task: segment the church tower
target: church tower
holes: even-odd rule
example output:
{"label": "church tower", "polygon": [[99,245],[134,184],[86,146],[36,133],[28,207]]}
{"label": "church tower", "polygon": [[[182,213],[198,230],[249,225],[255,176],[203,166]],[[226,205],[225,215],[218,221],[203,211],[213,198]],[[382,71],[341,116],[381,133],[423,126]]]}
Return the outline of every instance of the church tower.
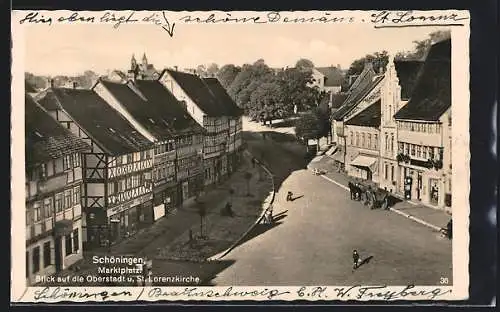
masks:
{"label": "church tower", "polygon": [[148,64],[148,61],[145,53],[144,52],[142,59],[142,65],[144,69],[146,69]]}
{"label": "church tower", "polygon": [[137,62],[135,58],[135,57],[134,53],[132,56],[131,63],[131,71],[135,71],[137,67]]}

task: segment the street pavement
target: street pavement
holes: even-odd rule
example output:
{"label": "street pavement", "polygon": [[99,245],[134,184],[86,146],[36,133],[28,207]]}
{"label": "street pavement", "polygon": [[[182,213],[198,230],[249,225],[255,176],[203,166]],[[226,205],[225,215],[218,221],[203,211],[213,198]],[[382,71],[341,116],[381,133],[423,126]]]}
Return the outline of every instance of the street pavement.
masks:
{"label": "street pavement", "polygon": [[[303,156],[296,154],[289,148],[282,147],[283,142],[277,142],[271,139],[257,140],[258,135],[253,134],[254,140],[248,140],[249,149],[257,149],[267,151],[263,157],[279,181],[279,187],[274,206],[274,213],[279,223],[273,227],[257,227],[248,240],[237,247],[223,259],[235,262],[218,274],[211,282],[215,285],[352,285],[356,284],[417,285],[439,285],[441,277],[446,278],[452,283],[452,255],[451,241],[441,238],[439,234],[430,230],[426,227],[388,211],[370,210],[358,202],[350,200],[347,192],[342,188],[312,173],[303,166]],[[370,257],[370,261],[353,272],[352,267],[352,249],[357,249],[363,259]],[[244,120],[244,131],[272,131],[268,128],[261,129]],[[290,190],[297,196],[303,196],[291,202],[285,202],[286,192]]]}

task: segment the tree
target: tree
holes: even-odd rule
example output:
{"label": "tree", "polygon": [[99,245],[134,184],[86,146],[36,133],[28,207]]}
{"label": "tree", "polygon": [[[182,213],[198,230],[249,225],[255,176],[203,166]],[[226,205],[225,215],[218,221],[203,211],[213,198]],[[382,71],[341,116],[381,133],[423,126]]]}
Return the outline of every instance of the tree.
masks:
{"label": "tree", "polygon": [[206,69],[206,73],[208,77],[216,77],[217,73],[218,73],[219,69],[218,65],[216,63],[212,63],[208,65]]}
{"label": "tree", "polygon": [[302,71],[307,70],[311,70],[315,67],[314,66],[313,62],[308,59],[302,58],[297,61],[295,65],[295,68]]}
{"label": "tree", "polygon": [[206,215],[206,208],[203,202],[198,202],[196,203],[197,207],[197,210],[198,214],[200,217],[200,237],[202,238],[204,237],[203,232],[203,222]]}
{"label": "tree", "polygon": [[206,65],[201,64],[199,65],[198,65],[196,69],[196,73],[203,77],[206,76],[206,72],[207,70],[205,66]]}
{"label": "tree", "polygon": [[322,136],[322,132],[321,121],[317,113],[313,112],[308,112],[300,117],[296,122],[295,129],[296,136],[303,139],[306,142],[311,139],[318,140]]}
{"label": "tree", "polygon": [[250,181],[252,177],[252,173],[247,171],[244,175],[244,179],[246,180],[247,190],[247,196],[251,196],[250,191]]}
{"label": "tree", "polygon": [[217,77],[221,84],[224,88],[228,89],[238,74],[241,70],[241,68],[232,64],[229,64],[222,66],[218,72],[217,73]]}
{"label": "tree", "polygon": [[411,51],[407,51],[398,53],[395,57],[396,59],[413,60],[421,60],[425,59],[430,48],[432,44],[451,38],[451,33],[448,29],[444,31],[437,31],[430,34],[428,38],[424,39],[425,40],[414,41],[414,49]]}
{"label": "tree", "polygon": [[376,52],[372,54],[368,54],[360,59],[356,59],[350,66],[347,72],[346,78],[348,79],[349,76],[362,74],[361,73],[367,63],[371,63],[375,71],[379,71],[381,68],[385,68],[388,62],[389,58],[387,50],[380,52]]}

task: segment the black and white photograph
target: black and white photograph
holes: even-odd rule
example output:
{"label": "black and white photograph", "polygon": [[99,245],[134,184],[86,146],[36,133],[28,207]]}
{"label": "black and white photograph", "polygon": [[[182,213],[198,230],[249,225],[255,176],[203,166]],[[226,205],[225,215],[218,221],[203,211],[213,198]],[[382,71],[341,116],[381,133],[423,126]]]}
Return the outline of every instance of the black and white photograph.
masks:
{"label": "black and white photograph", "polygon": [[174,12],[166,11],[13,11],[12,160],[12,273],[17,295],[12,299],[20,302],[172,300],[444,300],[466,299],[468,286],[469,147],[468,48],[468,11],[433,11]]}

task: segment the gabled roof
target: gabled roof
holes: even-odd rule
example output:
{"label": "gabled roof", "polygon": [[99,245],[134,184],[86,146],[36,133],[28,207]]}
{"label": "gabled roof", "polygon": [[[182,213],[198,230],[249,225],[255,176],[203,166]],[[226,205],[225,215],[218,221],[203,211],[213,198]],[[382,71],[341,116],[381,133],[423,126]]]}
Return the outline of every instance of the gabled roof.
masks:
{"label": "gabled roof", "polygon": [[375,103],[369,106],[359,113],[352,118],[346,121],[346,125],[353,125],[358,126],[373,127],[377,128],[380,127],[381,121],[381,100],[377,100]]}
{"label": "gabled roof", "polygon": [[434,44],[430,49],[422,69],[419,75],[418,80],[408,103],[395,114],[394,118],[398,119],[417,120],[437,121],[445,111],[451,107],[451,39]]}
{"label": "gabled roof", "polygon": [[342,105],[338,110],[333,113],[332,118],[336,120],[342,120],[351,110],[355,108],[357,104],[361,101],[383,80],[383,76],[377,76],[371,79],[369,74],[364,76],[359,77],[364,79],[358,83],[358,88],[350,90],[346,99]]}
{"label": "gabled roof", "polygon": [[48,107],[56,107],[63,110],[70,115],[73,120],[96,141],[100,148],[112,155],[119,155],[143,150],[150,147],[152,143],[135,129],[119,112],[114,109],[92,90],[57,88],[51,88],[49,92],[53,93],[53,97],[41,102]]}
{"label": "gabled roof", "polygon": [[325,80],[324,85],[325,87],[334,86],[341,86],[344,78],[343,72],[338,68],[333,66],[328,66],[330,67],[317,67],[315,68],[325,76]]}
{"label": "gabled roof", "polygon": [[243,109],[237,106],[236,104],[229,95],[224,87],[222,86],[217,78],[203,78],[209,88],[217,100],[223,107],[226,115],[231,116],[238,117],[243,115]]}
{"label": "gabled roof", "polygon": [[37,91],[29,82],[25,80],[25,92],[30,93],[36,93]]}
{"label": "gabled roof", "polygon": [[158,118],[165,120],[173,133],[173,135],[181,135],[187,132],[203,133],[205,131],[203,127],[198,124],[189,114],[181,103],[176,99],[174,95],[157,80],[137,80],[128,83],[131,84],[147,99],[147,105],[154,107],[158,114]]}
{"label": "gabled roof", "polygon": [[346,99],[348,95],[345,93],[335,93],[337,94],[332,94],[332,99],[331,108],[336,109],[340,108]]}
{"label": "gabled roof", "polygon": [[101,80],[101,84],[109,91],[132,116],[132,117],[144,127],[155,137],[160,140],[165,140],[172,137],[172,133],[169,129],[169,126],[167,121],[163,119],[162,113],[155,107],[155,105],[144,100],[137,94],[126,84]]}
{"label": "gabled roof", "polygon": [[34,166],[52,159],[56,159],[64,156],[84,151],[90,148],[85,142],[65,128],[58,122],[30,96],[25,92],[25,154],[27,167]]}
{"label": "gabled roof", "polygon": [[192,74],[166,69],[166,70],[185,92],[198,106],[206,115],[213,117],[232,116],[234,112],[228,112],[226,107],[222,104],[221,100],[217,98],[206,82],[201,78]]}
{"label": "gabled roof", "polygon": [[424,63],[423,61],[413,60],[402,60],[398,61],[394,61],[394,64],[397,74],[401,88],[401,100],[408,100],[410,97],[412,92],[415,87],[417,80],[418,74]]}

